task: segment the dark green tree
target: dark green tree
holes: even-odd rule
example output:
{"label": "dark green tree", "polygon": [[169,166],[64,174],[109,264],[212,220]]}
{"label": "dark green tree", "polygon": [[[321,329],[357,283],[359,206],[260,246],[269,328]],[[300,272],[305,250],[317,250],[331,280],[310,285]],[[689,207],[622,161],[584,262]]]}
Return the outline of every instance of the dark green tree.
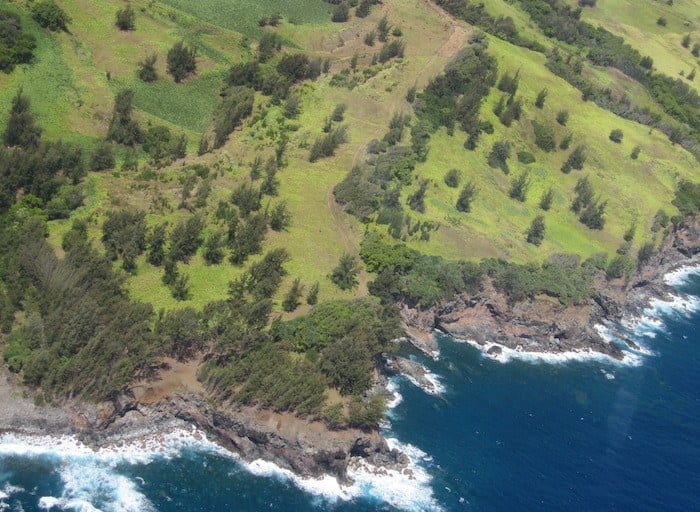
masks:
{"label": "dark green tree", "polygon": [[150,264],[155,266],[159,266],[163,264],[165,257],[165,244],[167,239],[166,230],[166,224],[158,224],[152,228],[147,240],[148,248],[148,252],[147,259]]}
{"label": "dark green tree", "polygon": [[525,171],[520,174],[512,183],[509,192],[510,197],[517,200],[521,202],[525,202],[530,183],[529,171]]}
{"label": "dark green tree", "polygon": [[155,65],[157,61],[157,54],[150,54],[143,60],[138,63],[138,67],[137,74],[138,78],[143,81],[148,83],[155,82],[158,78],[156,69]]}
{"label": "dark green tree", "polygon": [[196,71],[196,50],[185,45],[183,41],[179,41],[168,51],[167,58],[167,72],[172,76],[176,83],[180,82],[185,78]]}
{"label": "dark green tree", "polygon": [[32,4],[30,9],[33,17],[39,25],[52,31],[67,30],[67,26],[71,19],[53,0],[38,0]]}
{"label": "dark green tree", "polygon": [[456,208],[458,211],[467,213],[471,211],[471,204],[478,190],[472,180],[463,187],[461,191],[456,204]]}
{"label": "dark green tree", "polygon": [[535,101],[535,105],[538,109],[542,109],[545,103],[545,102],[548,92],[546,88],[543,88],[538,94]]}
{"label": "dark green tree", "polygon": [[458,169],[451,169],[446,173],[444,177],[444,181],[446,185],[452,188],[456,188],[459,184],[460,178],[460,173]]}
{"label": "dark green tree", "polygon": [[24,94],[21,88],[13,98],[8,122],[3,137],[3,141],[6,146],[19,146],[25,148],[38,147],[42,130],[36,123],[33,115],[30,110],[30,99]]}
{"label": "dark green tree", "polygon": [[554,191],[552,187],[548,188],[542,195],[539,204],[540,208],[545,211],[548,211],[551,207],[554,195]]}
{"label": "dark green tree", "polygon": [[425,196],[427,189],[429,183],[428,180],[421,180],[421,181],[417,190],[408,196],[407,201],[408,206],[413,210],[423,213],[425,212]]}
{"label": "dark green tree", "polygon": [[127,4],[124,8],[120,9],[116,12],[116,17],[115,24],[120,30],[124,31],[128,31],[135,30],[135,18],[136,18],[134,9],[131,6],[131,4]]}
{"label": "dark green tree", "polygon": [[112,146],[108,141],[103,141],[95,150],[91,156],[90,165],[90,169],[93,171],[101,171],[115,168],[115,160]]}
{"label": "dark green tree", "polygon": [[116,95],[112,116],[107,134],[107,139],[118,143],[130,146],[139,143],[143,140],[143,134],[137,122],[132,119],[134,92],[130,89],[123,89]]}
{"label": "dark green tree", "polygon": [[319,283],[315,282],[311,287],[308,292],[306,298],[307,305],[308,304],[314,306],[318,301],[319,287]]}
{"label": "dark green tree", "polygon": [[300,304],[300,299],[303,293],[304,286],[301,283],[299,278],[295,278],[282,303],[282,307],[285,312],[291,312],[297,309]]}
{"label": "dark green tree", "polygon": [[542,242],[544,238],[545,228],[545,223],[543,215],[537,215],[533,220],[527,233],[527,242],[536,246],[539,246]]}
{"label": "dark green tree", "polygon": [[359,267],[356,257],[346,253],[341,256],[341,257],[337,266],[333,270],[330,276],[331,281],[343,290],[347,290],[355,288],[358,283],[357,277],[359,272]]}

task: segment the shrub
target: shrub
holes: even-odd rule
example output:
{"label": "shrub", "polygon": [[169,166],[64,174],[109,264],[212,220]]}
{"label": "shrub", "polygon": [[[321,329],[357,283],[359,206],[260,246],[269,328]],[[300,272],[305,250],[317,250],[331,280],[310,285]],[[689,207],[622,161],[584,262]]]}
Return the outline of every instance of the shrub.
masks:
{"label": "shrub", "polygon": [[659,17],[656,22],[657,24],[657,25],[665,27],[667,25],[667,21],[665,17]]}
{"label": "shrub", "polygon": [[36,46],[36,41],[34,36],[24,31],[20,18],[16,14],[9,12],[0,10],[0,70],[8,73],[12,71],[17,64],[26,63],[30,62],[33,57],[33,53]]}
{"label": "shrub", "polygon": [[571,153],[567,159],[562,166],[561,171],[565,173],[569,173],[573,169],[577,170],[581,170],[586,160],[585,146],[579,144]]}
{"label": "shrub", "polygon": [[347,3],[343,1],[335,6],[333,10],[331,20],[334,22],[346,22],[349,17],[349,7]]}
{"label": "shrub", "polygon": [[314,305],[318,302],[319,284],[318,282],[315,282],[311,287],[308,292],[306,298],[306,302],[310,305]]}
{"label": "shrub", "polygon": [[632,258],[627,255],[616,255],[610,262],[606,270],[606,274],[609,280],[610,279],[620,278],[629,276],[635,267]]}
{"label": "shrub", "polygon": [[408,196],[407,203],[412,210],[417,211],[423,213],[425,212],[425,194],[427,190],[428,184],[428,180],[422,180],[419,185],[419,188],[415,192]]}
{"label": "shrub", "polygon": [[630,155],[630,158],[634,160],[638,159],[638,157],[641,151],[641,147],[638,145],[636,145],[633,149]]}
{"label": "shrub", "polygon": [[379,63],[384,63],[388,61],[393,58],[402,58],[404,55],[405,47],[405,43],[402,41],[397,39],[386,43],[379,52],[378,59]]}
{"label": "shrub", "polygon": [[507,161],[511,153],[511,147],[509,142],[504,140],[494,142],[492,149],[488,157],[488,165],[495,168],[499,168],[506,174],[510,173],[509,172]]}
{"label": "shrub", "polygon": [[609,137],[609,139],[614,142],[617,143],[621,143],[623,138],[623,133],[621,129],[614,129],[610,132]]}
{"label": "shrub", "polygon": [[573,134],[572,133],[568,133],[561,141],[559,145],[559,149],[563,150],[567,150],[568,149],[573,138]]}
{"label": "shrub", "polygon": [[293,282],[282,303],[282,307],[285,312],[291,312],[297,309],[300,304],[299,300],[303,293],[304,286],[300,282],[300,278],[295,278]]}

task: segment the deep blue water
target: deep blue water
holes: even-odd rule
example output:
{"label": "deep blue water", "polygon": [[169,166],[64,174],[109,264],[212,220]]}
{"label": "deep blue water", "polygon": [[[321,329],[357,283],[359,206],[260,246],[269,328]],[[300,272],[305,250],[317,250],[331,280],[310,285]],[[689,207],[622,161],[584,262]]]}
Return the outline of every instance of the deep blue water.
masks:
{"label": "deep blue water", "polygon": [[[610,510],[614,511],[697,510],[700,491],[700,313],[669,313],[659,313],[664,323],[653,336],[638,337],[653,354],[643,356],[639,367],[594,361],[553,365],[514,361],[504,364],[485,358],[475,348],[443,338],[438,362],[415,356],[440,378],[445,390],[442,396],[430,396],[401,377],[396,383],[404,400],[390,412],[389,435],[428,454],[419,461],[431,479],[426,485],[399,489],[400,496],[412,502],[414,510],[433,504],[445,510],[502,511],[521,510]],[[64,498],[53,510],[145,510],[171,511],[334,510],[341,511],[396,510],[376,496],[390,492],[385,485],[363,488],[351,501],[333,500],[305,492],[283,477],[255,476],[229,457],[205,449],[185,448],[172,458],[154,457],[147,463],[130,463],[116,458],[109,461],[45,450],[30,457],[0,446],[0,497],[0,510],[40,510],[40,497]],[[693,276],[682,291],[700,297],[700,277]]]}

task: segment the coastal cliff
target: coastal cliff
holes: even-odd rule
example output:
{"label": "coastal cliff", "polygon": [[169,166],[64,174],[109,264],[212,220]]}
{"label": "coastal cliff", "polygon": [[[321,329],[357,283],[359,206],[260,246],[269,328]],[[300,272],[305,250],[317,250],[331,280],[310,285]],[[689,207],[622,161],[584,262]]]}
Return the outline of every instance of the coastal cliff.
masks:
{"label": "coastal cliff", "polygon": [[[674,290],[664,282],[664,275],[677,267],[695,264],[700,253],[700,225],[696,221],[682,224],[669,234],[661,248],[645,266],[626,279],[607,279],[602,270],[594,278],[594,291],[590,299],[580,304],[564,305],[554,298],[542,296],[512,303],[505,294],[496,290],[488,280],[480,292],[473,295],[463,295],[424,311],[404,306],[401,311],[409,342],[428,355],[436,354],[437,346],[433,333],[436,329],[458,339],[468,340],[493,357],[498,357],[505,348],[524,353],[546,354],[587,353],[605,355],[619,360],[625,356],[622,348],[601,336],[597,326],[619,322],[622,318],[640,315],[652,299],[669,297]],[[639,347],[621,332],[616,332],[616,337],[634,349]]]}

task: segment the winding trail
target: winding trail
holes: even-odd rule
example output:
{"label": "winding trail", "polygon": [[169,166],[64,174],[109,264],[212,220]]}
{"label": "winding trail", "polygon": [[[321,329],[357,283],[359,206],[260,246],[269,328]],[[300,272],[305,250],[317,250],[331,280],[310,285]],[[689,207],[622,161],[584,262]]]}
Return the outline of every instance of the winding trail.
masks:
{"label": "winding trail", "polygon": [[[450,31],[449,36],[415,77],[413,81],[404,81],[404,87],[393,94],[391,103],[387,109],[390,113],[398,111],[403,103],[406,92],[411,86],[425,78],[429,78],[438,74],[457,54],[463,48],[468,44],[468,40],[474,31],[470,27],[456,19],[440,7],[430,0],[422,0],[423,4],[437,16],[443,23],[446,31]],[[357,251],[356,241],[348,222],[347,215],[342,208],[335,200],[332,187],[327,191],[326,198],[328,210],[336,227],[337,232],[341,235],[346,251],[351,254]],[[358,147],[353,157],[352,167],[356,166],[365,153],[367,143],[381,134],[383,127],[379,127],[372,131],[368,132],[368,137]],[[383,12],[389,11],[389,7],[385,4],[383,8]]]}

